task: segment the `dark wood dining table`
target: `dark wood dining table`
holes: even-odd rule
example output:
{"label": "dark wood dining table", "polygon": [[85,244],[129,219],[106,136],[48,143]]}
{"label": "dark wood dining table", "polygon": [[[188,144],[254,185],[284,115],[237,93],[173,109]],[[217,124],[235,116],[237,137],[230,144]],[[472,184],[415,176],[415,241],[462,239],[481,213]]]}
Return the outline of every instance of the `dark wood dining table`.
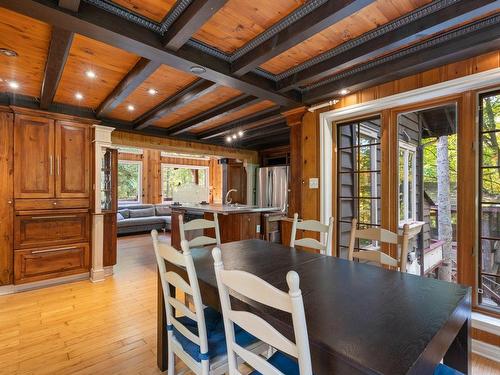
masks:
{"label": "dark wood dining table", "polygon": [[[470,350],[471,294],[470,288],[455,284],[398,272],[374,266],[307,252],[260,240],[244,240],[221,245],[223,262],[226,269],[237,269],[251,272],[283,291],[287,291],[285,276],[289,270],[295,270],[299,275],[305,310],[314,375],[341,374],[432,374],[436,365],[443,359],[444,363],[466,374],[471,374]],[[192,249],[192,252],[204,304],[220,310],[212,256],[209,248]],[[256,303],[240,303],[239,308],[247,309],[260,315],[288,337],[293,340],[293,329],[290,315]],[[157,362],[160,369],[165,370],[167,366],[167,349],[166,320],[160,283],[158,289],[158,343]],[[184,271],[171,264],[167,264],[167,268],[185,275]]]}

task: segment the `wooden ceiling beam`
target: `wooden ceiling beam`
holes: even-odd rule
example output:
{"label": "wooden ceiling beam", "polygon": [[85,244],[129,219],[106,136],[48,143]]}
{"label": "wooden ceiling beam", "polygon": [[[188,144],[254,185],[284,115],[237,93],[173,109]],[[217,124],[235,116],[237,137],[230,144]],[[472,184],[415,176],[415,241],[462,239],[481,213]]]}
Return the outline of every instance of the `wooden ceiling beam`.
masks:
{"label": "wooden ceiling beam", "polygon": [[[332,57],[302,70],[277,82],[277,89],[283,92],[305,84],[309,82],[316,81],[340,71],[411,44],[432,35],[461,25],[465,22],[498,9],[498,0],[476,0],[474,1],[463,1],[446,7],[391,30],[369,39],[365,42],[340,53],[331,53]],[[368,33],[377,35],[377,30]],[[339,49],[345,46],[341,45],[332,50]],[[420,7],[413,13],[419,12]],[[378,30],[382,29],[386,26],[382,26]],[[365,38],[366,34],[360,37]]]}
{"label": "wooden ceiling beam", "polygon": [[[389,60],[389,54],[378,61],[385,61],[373,66],[373,61],[367,64],[367,70],[362,70],[363,65],[356,66],[354,74],[348,74],[349,71],[343,71],[337,80],[333,75],[330,82],[309,90],[303,93],[305,104],[311,104],[339,97],[338,92],[343,89],[348,89],[352,92],[379,84],[398,79],[451,63],[500,49],[500,38],[499,15],[498,14],[464,26],[458,30],[453,30],[412,46],[407,49],[393,54],[395,58]],[[479,24],[484,25],[479,28]],[[471,32],[463,31],[467,29]]]}
{"label": "wooden ceiling beam", "polygon": [[42,84],[40,98],[40,108],[47,109],[52,103],[57,90],[72,43],[74,33],[57,27],[53,27],[51,39]]}
{"label": "wooden ceiling beam", "polygon": [[59,0],[58,3],[59,7],[75,12],[78,12],[80,4],[80,0]]}
{"label": "wooden ceiling beam", "polygon": [[251,96],[244,94],[225,102],[190,118],[168,128],[166,132],[167,135],[178,135],[197,128],[209,121],[213,121],[238,111],[244,108],[259,102],[262,100]]}
{"label": "wooden ceiling beam", "polygon": [[242,143],[241,146],[246,149],[256,149],[254,150],[265,149],[270,147],[274,147],[286,145],[290,143],[290,130],[286,128],[282,133],[276,134],[271,138],[266,137],[247,143]]}
{"label": "wooden ceiling beam", "polygon": [[191,37],[195,32],[199,29],[221,8],[225,5],[228,0],[194,0],[192,4],[188,6],[186,10],[182,13],[168,29],[164,36],[164,45],[171,50],[176,51],[182,47]]}
{"label": "wooden ceiling beam", "polygon": [[[246,132],[241,139],[240,138],[241,143],[249,143],[256,140],[265,139],[265,138],[289,132],[291,130],[287,126],[285,121],[281,121],[273,124],[272,126],[266,127],[259,127],[254,129],[250,132]],[[272,139],[267,139],[268,141],[272,141]]]}
{"label": "wooden ceiling beam", "polygon": [[161,64],[144,58],[141,58],[129,72],[120,82],[100,105],[96,112],[97,117],[104,117],[115,109],[120,104],[138,87],[153,73],[161,66]]}
{"label": "wooden ceiling beam", "polygon": [[206,70],[199,77],[236,89],[240,91],[283,106],[293,106],[299,104],[300,99],[293,95],[279,93],[275,91],[273,81],[247,75],[246,77],[238,77],[231,75],[230,64],[218,58],[202,52],[191,46],[185,45],[177,51],[172,51],[165,48],[158,34],[139,25],[85,2],[81,2],[78,14],[72,14],[60,8],[50,0],[0,0],[0,6],[21,14],[64,29],[68,30],[148,59],[174,68],[189,73],[194,65],[202,66]]}
{"label": "wooden ceiling beam", "polygon": [[219,87],[217,84],[203,79],[199,79],[172,96],[168,98],[149,111],[142,115],[134,121],[134,129],[139,130],[144,129],[163,117],[172,112],[174,112],[188,103],[212,92]]}
{"label": "wooden ceiling beam", "polygon": [[269,39],[259,45],[234,61],[231,66],[231,70],[235,75],[240,76],[245,74],[256,68],[263,63],[267,61],[318,33],[332,25],[350,16],[376,0],[329,0],[318,8],[304,16]]}
{"label": "wooden ceiling beam", "polygon": [[209,129],[198,134],[198,139],[206,140],[212,138],[219,137],[236,130],[244,130],[265,124],[269,124],[273,122],[282,121],[283,117],[280,112],[279,108],[274,107],[241,118],[236,120],[231,121],[212,129]]}

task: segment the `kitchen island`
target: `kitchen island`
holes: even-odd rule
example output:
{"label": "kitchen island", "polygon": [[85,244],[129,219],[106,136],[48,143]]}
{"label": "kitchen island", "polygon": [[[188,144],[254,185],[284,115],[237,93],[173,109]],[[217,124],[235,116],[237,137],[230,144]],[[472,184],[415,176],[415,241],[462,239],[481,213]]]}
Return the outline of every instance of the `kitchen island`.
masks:
{"label": "kitchen island", "polygon": [[[262,239],[263,215],[271,213],[279,213],[279,209],[275,207],[262,207],[237,204],[224,205],[222,204],[183,204],[181,205],[172,205],[171,240],[172,244],[175,248],[180,249],[180,241],[179,224],[180,216],[183,216],[185,221],[203,218],[213,221],[213,214],[217,212],[220,234],[222,243],[247,239]],[[207,229],[204,234],[211,237],[215,237],[214,229]],[[187,239],[202,235],[201,230],[199,234],[191,232],[186,235]]]}

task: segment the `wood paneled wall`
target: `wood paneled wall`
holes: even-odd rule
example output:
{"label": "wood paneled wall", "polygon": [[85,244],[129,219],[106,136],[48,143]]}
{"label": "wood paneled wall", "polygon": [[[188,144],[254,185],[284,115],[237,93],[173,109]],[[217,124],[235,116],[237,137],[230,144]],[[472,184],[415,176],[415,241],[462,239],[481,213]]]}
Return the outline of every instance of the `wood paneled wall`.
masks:
{"label": "wood paneled wall", "polygon": [[142,161],[142,203],[147,204],[157,204],[162,203],[161,168],[162,163],[171,164],[201,166],[209,166],[209,180],[210,196],[211,202],[221,202],[222,180],[221,168],[216,158],[211,158],[207,160],[200,160],[189,158],[181,158],[161,156],[161,151],[153,149],[143,149],[143,154],[119,153],[118,159],[123,160]]}

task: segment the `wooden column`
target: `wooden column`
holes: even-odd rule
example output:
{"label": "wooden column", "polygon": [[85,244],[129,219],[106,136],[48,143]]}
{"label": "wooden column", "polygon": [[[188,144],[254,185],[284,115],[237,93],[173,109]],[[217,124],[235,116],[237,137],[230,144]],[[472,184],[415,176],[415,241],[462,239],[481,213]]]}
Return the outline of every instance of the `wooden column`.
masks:
{"label": "wooden column", "polygon": [[13,114],[6,112],[0,112],[0,178],[1,182],[0,187],[0,285],[7,285],[13,283]]}
{"label": "wooden column", "polygon": [[303,179],[302,178],[302,162],[303,158],[302,153],[302,119],[306,111],[307,111],[305,107],[300,107],[295,109],[288,111],[282,113],[291,129],[290,134],[290,168],[289,203],[288,214],[291,218],[296,211],[301,217],[302,209],[302,204],[301,200]]}

